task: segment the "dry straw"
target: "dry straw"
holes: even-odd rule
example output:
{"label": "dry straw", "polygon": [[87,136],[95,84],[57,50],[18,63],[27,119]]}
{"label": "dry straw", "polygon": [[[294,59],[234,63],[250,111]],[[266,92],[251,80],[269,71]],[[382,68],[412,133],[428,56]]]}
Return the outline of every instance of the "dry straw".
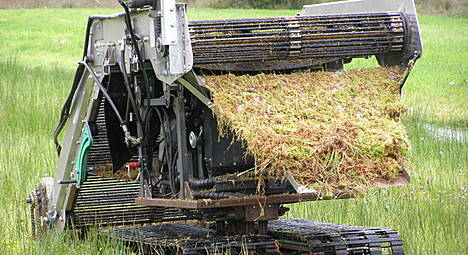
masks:
{"label": "dry straw", "polygon": [[398,68],[375,68],[336,73],[322,72],[284,74],[265,74],[237,76],[232,74],[204,77],[206,83],[212,92],[215,113],[220,127],[232,130],[246,145],[248,150],[258,161],[257,173],[265,172],[273,176],[282,176],[289,173],[302,183],[318,190],[341,189],[360,189],[370,185],[378,180],[392,180],[400,173],[409,147],[406,131],[399,119],[400,113],[405,110],[400,100],[399,91],[403,72]]}

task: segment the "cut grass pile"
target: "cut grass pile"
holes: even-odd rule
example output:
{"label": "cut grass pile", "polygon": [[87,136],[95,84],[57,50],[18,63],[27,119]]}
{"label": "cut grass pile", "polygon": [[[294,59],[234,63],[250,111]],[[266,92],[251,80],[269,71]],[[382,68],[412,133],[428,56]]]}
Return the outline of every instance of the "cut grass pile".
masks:
{"label": "cut grass pile", "polygon": [[359,190],[381,180],[391,181],[401,172],[409,146],[407,135],[404,127],[399,120],[400,114],[405,108],[400,100],[399,93],[402,77],[400,68],[373,68],[338,73],[322,72],[283,74],[265,74],[236,76],[232,74],[217,76],[204,76],[205,82],[212,92],[214,108],[220,127],[232,130],[240,139],[246,143],[248,152],[253,155],[258,163],[257,172],[266,172],[270,175],[282,177],[289,173],[302,184],[323,191],[331,189],[348,189]]}

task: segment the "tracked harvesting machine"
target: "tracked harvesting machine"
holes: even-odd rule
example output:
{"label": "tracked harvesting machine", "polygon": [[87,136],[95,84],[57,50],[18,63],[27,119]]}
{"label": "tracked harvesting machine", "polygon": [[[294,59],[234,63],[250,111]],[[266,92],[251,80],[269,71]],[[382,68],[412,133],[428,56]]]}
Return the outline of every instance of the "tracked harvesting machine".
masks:
{"label": "tracked harvesting machine", "polygon": [[[353,197],[352,193],[337,191],[326,195],[303,187],[292,178],[273,178],[252,174],[249,170],[255,168],[255,159],[246,155],[244,145],[231,133],[222,136],[212,111],[213,101],[208,88],[198,74],[220,75],[225,73],[248,74],[268,72],[285,73],[315,69],[339,71],[354,58],[376,57],[380,65],[410,67],[421,56],[422,48],[417,18],[413,0],[355,0],[307,6],[297,16],[222,20],[188,21],[185,4],[179,4],[172,0],[133,0],[120,2],[126,12],[107,16],[90,16],[87,25],[83,57],[78,66],[71,90],[61,112],[60,121],[55,133],[55,142],[59,156],[56,176],[44,178],[30,196],[32,231],[38,236],[50,229],[57,231],[68,229],[83,231],[91,227],[105,228],[102,233],[144,247],[146,252],[157,251],[169,254],[240,254],[403,254],[403,243],[397,231],[388,228],[347,226],[300,219],[279,219],[288,209],[283,205],[299,202]],[[62,146],[58,141],[61,130],[65,129]],[[264,188],[262,194],[257,193],[260,180]],[[392,184],[404,183],[403,177]]]}

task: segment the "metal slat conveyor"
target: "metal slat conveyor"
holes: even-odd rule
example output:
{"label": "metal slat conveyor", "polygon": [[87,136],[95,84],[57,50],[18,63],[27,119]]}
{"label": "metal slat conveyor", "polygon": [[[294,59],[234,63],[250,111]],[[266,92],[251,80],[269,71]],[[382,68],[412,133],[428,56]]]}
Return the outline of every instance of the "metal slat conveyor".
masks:
{"label": "metal slat conveyor", "polygon": [[214,70],[232,70],[236,71],[255,70],[254,65],[260,70],[293,68],[310,66],[330,62],[340,58],[350,58],[389,54],[401,54],[405,46],[405,25],[404,18],[401,13],[390,12],[388,13],[372,13],[366,14],[281,17],[246,19],[195,21],[191,22],[189,28],[191,36],[194,58],[194,63],[196,67]]}

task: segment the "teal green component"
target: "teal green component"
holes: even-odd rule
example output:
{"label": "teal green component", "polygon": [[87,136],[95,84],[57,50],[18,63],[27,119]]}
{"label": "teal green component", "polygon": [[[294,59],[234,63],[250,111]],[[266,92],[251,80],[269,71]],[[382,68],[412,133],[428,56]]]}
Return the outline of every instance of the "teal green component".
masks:
{"label": "teal green component", "polygon": [[76,162],[76,176],[77,184],[80,185],[86,180],[87,172],[87,166],[89,154],[89,151],[94,142],[91,133],[90,129],[88,125],[85,125],[80,146],[78,153],[78,156]]}

